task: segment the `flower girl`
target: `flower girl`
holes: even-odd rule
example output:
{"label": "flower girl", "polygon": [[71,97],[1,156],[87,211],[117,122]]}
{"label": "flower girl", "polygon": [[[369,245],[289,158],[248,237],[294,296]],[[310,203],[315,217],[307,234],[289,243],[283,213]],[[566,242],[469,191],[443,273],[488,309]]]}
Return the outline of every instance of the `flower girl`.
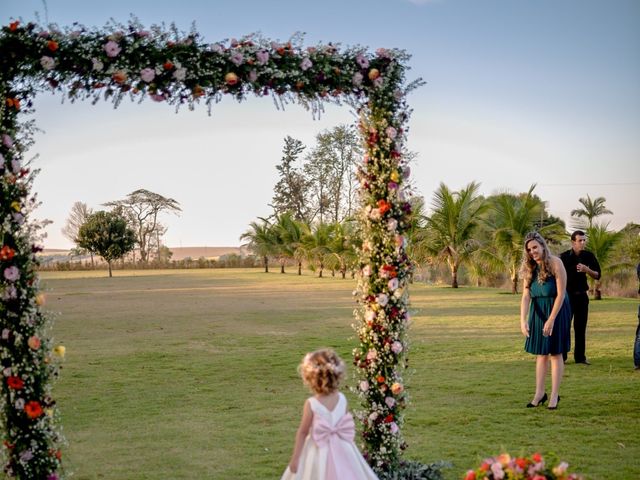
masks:
{"label": "flower girl", "polygon": [[289,464],[281,480],[377,480],[377,476],[366,462],[354,444],[355,428],[353,417],[347,410],[347,402],[345,397],[339,390],[339,385],[344,375],[345,365],[342,359],[331,349],[323,349],[306,354],[299,368],[303,381],[315,394],[304,402],[302,418],[296,436],[294,450]]}

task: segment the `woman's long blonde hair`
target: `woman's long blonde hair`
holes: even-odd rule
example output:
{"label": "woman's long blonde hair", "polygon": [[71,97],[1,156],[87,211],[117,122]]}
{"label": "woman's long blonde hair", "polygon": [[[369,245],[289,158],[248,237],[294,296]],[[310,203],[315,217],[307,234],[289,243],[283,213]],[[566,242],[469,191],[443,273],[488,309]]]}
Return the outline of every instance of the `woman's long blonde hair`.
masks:
{"label": "woman's long blonde hair", "polygon": [[322,349],[306,354],[298,369],[303,381],[314,393],[321,394],[328,394],[338,390],[341,381],[345,373],[345,362],[331,349]]}
{"label": "woman's long blonde hair", "polygon": [[524,250],[520,272],[524,280],[525,287],[530,287],[535,269],[539,266],[536,261],[532,259],[527,250],[527,247],[530,242],[534,240],[538,242],[542,247],[542,261],[539,267],[538,275],[537,277],[538,283],[543,284],[549,277],[553,275],[553,271],[551,263],[551,253],[545,240],[539,233],[534,231],[527,234],[524,239]]}

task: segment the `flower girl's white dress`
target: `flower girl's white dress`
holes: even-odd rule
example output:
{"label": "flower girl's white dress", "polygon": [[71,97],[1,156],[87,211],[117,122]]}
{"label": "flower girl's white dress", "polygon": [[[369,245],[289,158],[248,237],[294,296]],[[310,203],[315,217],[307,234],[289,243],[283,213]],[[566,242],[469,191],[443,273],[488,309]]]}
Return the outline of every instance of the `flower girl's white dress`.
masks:
{"label": "flower girl's white dress", "polygon": [[313,396],[309,400],[313,416],[310,432],[305,441],[299,461],[297,474],[292,473],[288,466],[281,480],[378,480],[376,475],[364,459],[354,443],[355,427],[352,415],[347,410],[347,401],[343,394],[339,392],[339,399],[335,408],[331,412]]}

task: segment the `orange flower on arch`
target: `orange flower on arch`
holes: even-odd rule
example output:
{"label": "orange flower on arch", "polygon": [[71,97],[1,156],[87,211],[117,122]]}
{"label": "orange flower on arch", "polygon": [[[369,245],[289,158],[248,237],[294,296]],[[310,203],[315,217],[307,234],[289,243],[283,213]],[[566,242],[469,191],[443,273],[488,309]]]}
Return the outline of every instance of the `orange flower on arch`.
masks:
{"label": "orange flower on arch", "polygon": [[15,108],[16,110],[20,110],[20,100],[17,98],[7,98],[5,102],[6,102],[7,107],[11,108]]}
{"label": "orange flower on arch", "polygon": [[378,203],[378,207],[380,211],[380,214],[383,215],[388,211],[389,211],[391,207],[390,203],[383,199],[382,199],[377,202]]}
{"label": "orange flower on arch", "polygon": [[49,40],[47,44],[47,48],[52,52],[53,52],[57,51],[59,47],[58,42],[57,42],[53,40]]}
{"label": "orange flower on arch", "polygon": [[9,24],[9,30],[12,32],[16,31],[20,23],[19,21],[14,21]]}
{"label": "orange flower on arch", "polygon": [[35,419],[41,416],[44,412],[39,402],[35,401],[30,401],[25,404],[24,410],[27,416],[31,419]]}
{"label": "orange flower on arch", "polygon": [[4,261],[8,261],[12,260],[15,255],[15,250],[14,250],[10,247],[8,245],[4,245],[0,250],[0,260]]}

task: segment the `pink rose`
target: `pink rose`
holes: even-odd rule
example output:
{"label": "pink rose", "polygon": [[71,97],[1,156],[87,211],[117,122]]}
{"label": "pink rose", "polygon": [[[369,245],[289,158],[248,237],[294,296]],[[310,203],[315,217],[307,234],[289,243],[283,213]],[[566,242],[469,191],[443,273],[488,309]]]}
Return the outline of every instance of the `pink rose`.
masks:
{"label": "pink rose", "polygon": [[35,350],[39,349],[41,345],[41,341],[39,337],[35,336],[30,336],[27,342],[27,343],[30,348],[34,350]]}
{"label": "pink rose", "polygon": [[394,422],[391,422],[390,425],[390,432],[395,435],[396,434],[398,433],[399,429],[398,425]]}
{"label": "pink rose", "polygon": [[394,291],[398,289],[399,283],[397,278],[391,278],[393,279],[389,280],[388,285],[389,290],[393,292]]}
{"label": "pink rose", "polygon": [[372,270],[370,265],[366,265],[363,269],[362,272],[363,276],[368,277],[371,275],[372,271]]}
{"label": "pink rose", "polygon": [[244,61],[244,56],[239,52],[235,52],[230,56],[230,61],[236,65],[236,66],[240,66]]}
{"label": "pink rose", "polygon": [[375,360],[377,357],[377,351],[373,349],[371,349],[367,352],[366,359],[370,361],[373,360]]}
{"label": "pink rose", "polygon": [[394,127],[390,126],[386,128],[385,132],[388,137],[393,140],[394,139],[395,139],[397,135],[397,131]]}
{"label": "pink rose", "polygon": [[504,473],[502,466],[499,462],[494,462],[491,466],[491,470],[493,474],[493,478],[496,480],[501,480],[503,479],[505,474]]}
{"label": "pink rose", "polygon": [[304,71],[305,71],[312,67],[313,65],[312,61],[308,58],[306,57],[301,61],[300,66],[300,68]]}
{"label": "pink rose", "polygon": [[221,44],[217,43],[211,45],[211,50],[215,53],[221,53],[224,51],[224,47]]}
{"label": "pink rose", "polygon": [[120,53],[121,49],[119,45],[114,41],[110,40],[103,47],[108,57],[112,58],[117,56]]}
{"label": "pink rose", "polygon": [[394,398],[392,397],[386,397],[385,399],[385,403],[389,408],[393,408],[396,402]]}
{"label": "pink rose", "polygon": [[380,48],[376,50],[376,55],[381,58],[391,58],[391,54],[390,54],[389,50],[388,50],[384,48]]}
{"label": "pink rose", "polygon": [[379,88],[381,88],[383,84],[384,81],[382,76],[378,76],[380,77],[375,78],[372,83],[373,83],[374,87]]}
{"label": "pink rose", "polygon": [[13,146],[13,142],[12,138],[8,135],[6,134],[2,134],[2,142],[5,147],[10,148]]}
{"label": "pink rose", "polygon": [[360,390],[363,392],[364,392],[368,391],[369,387],[369,383],[365,380],[362,380],[359,385]]}
{"label": "pink rose", "polygon": [[147,83],[148,83],[152,82],[155,77],[155,70],[151,68],[145,68],[140,71],[140,76],[143,81]]}
{"label": "pink rose", "polygon": [[398,224],[398,222],[396,219],[392,218],[390,218],[387,222],[387,230],[391,232],[395,232],[397,228]]}
{"label": "pink rose", "polygon": [[356,61],[361,68],[365,69],[369,67],[369,62],[367,58],[361,53],[356,56]]}
{"label": "pink rose", "polygon": [[378,294],[376,300],[379,305],[383,307],[387,305],[389,299],[387,295],[383,293],[379,293],[381,294]]}
{"label": "pink rose", "polygon": [[256,56],[259,65],[264,65],[268,62],[269,58],[269,53],[266,51],[262,50],[262,51],[257,52]]}
{"label": "pink rose", "polygon": [[249,81],[253,83],[257,81],[258,76],[256,71],[255,70],[251,70],[249,73],[248,77]]}
{"label": "pink rose", "polygon": [[4,277],[7,281],[14,282],[20,278],[20,273],[19,269],[15,266],[11,266],[11,267],[6,268],[3,273]]}
{"label": "pink rose", "polygon": [[46,56],[42,56],[40,60],[40,63],[42,67],[46,70],[52,70],[55,66],[55,61],[52,57]]}
{"label": "pink rose", "polygon": [[399,354],[403,349],[403,346],[401,342],[399,341],[394,341],[392,345],[391,344],[391,349],[395,354]]}
{"label": "pink rose", "polygon": [[357,72],[353,75],[352,82],[354,85],[355,86],[361,86],[362,82],[364,78],[362,74],[363,73]]}
{"label": "pink rose", "polygon": [[164,94],[150,94],[150,98],[154,101],[157,102],[161,102],[165,100]]}
{"label": "pink rose", "polygon": [[376,318],[376,312],[372,310],[367,310],[365,314],[365,321],[369,322],[373,322]]}

